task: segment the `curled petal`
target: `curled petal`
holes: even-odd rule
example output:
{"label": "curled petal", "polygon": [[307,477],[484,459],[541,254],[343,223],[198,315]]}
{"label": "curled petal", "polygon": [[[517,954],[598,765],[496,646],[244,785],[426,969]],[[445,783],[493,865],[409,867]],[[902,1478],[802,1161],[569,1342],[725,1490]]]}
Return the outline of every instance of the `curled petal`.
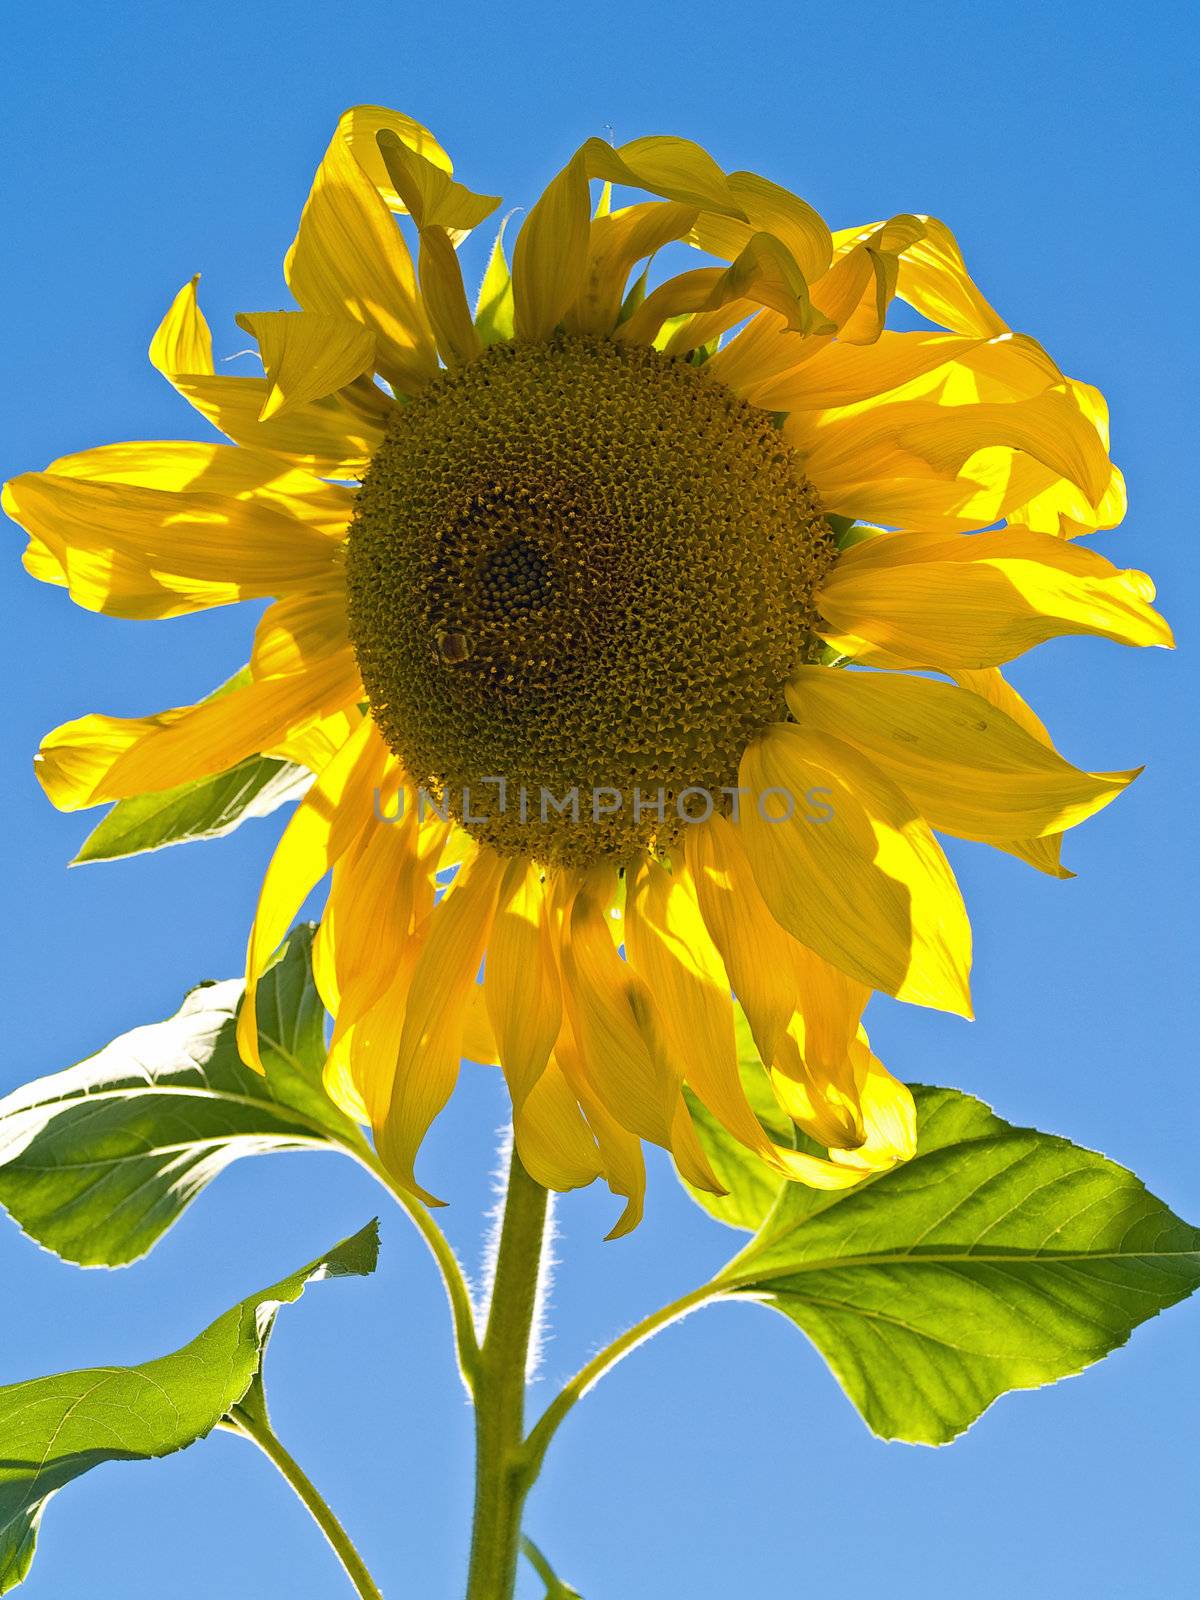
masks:
{"label": "curled petal", "polygon": [[1154,587],[1144,573],[1119,569],[1095,551],[1041,533],[1011,528],[967,536],[892,534],[864,540],[843,553],[823,583],[817,603],[826,622],[824,637],[847,655],[881,657],[887,664],[952,671],[997,666],[1054,636],[1089,633],[1130,645],[1172,645],[1171,629],[1151,605]]}
{"label": "curled petal", "polygon": [[789,705],[801,728],[833,735],[855,746],[900,788],[935,829],[969,838],[1020,838],[1061,833],[1107,805],[1130,783],[1136,772],[1092,774],[1078,770],[987,701],[963,688],[921,677],[808,667],[799,670],[786,691]]}
{"label": "curled petal", "polygon": [[484,995],[499,1058],[517,1112],[546,1069],[562,1026],[562,995],[554,945],[556,930],[553,912],[539,868],[519,857],[508,864],[500,889],[498,906],[485,968]]}
{"label": "curled petal", "polygon": [[269,388],[258,417],[262,422],[312,401],[324,399],[374,369],[376,340],[372,331],[349,319],[306,311],[239,314],[237,322],[258,341]]}
{"label": "curled petal", "polygon": [[412,262],[402,236],[375,182],[359,163],[347,136],[343,117],[318,169],[284,268],[288,286],[303,309],[357,322],[375,335],[379,372],[399,389],[406,391],[422,386],[437,370],[433,341],[417,292]]}
{"label": "curled petal", "polygon": [[354,840],[370,814],[371,793],[387,755],[373,723],[365,718],[302,800],[277,846],[263,882],[247,951],[246,992],[238,1022],[238,1046],[244,1062],[261,1072],[255,1002],[256,986],[310,891]]}
{"label": "curled petal", "polygon": [[504,863],[493,851],[482,849],[464,864],[432,913],[427,937],[416,961],[408,988],[390,1101],[382,1121],[375,1124],[377,1146],[384,1162],[399,1180],[428,1203],[439,1203],[418,1185],[413,1170],[417,1152],[429,1126],[448,1100],[457,1078],[462,1051],[465,1008],[487,945]]}
{"label": "curled petal", "polygon": [[840,739],[788,725],[773,724],[743,755],[739,778],[742,791],[740,834],[761,892],[776,919],[801,942],[859,982],[910,1001],[969,1016],[970,928],[955,881],[943,854],[914,805],[873,763]]}

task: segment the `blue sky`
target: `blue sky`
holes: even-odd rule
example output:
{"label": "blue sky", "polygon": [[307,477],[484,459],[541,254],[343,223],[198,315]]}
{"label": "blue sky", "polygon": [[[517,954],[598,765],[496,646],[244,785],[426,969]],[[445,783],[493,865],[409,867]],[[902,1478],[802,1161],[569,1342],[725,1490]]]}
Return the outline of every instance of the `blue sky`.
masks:
{"label": "blue sky", "polygon": [[[444,10],[368,0],[98,7],[50,0],[5,13],[5,249],[0,260],[4,409],[0,477],[102,441],[206,434],[143,356],[150,333],[180,282],[198,269],[219,355],[244,347],[233,313],[286,305],[280,261],[337,113],[359,100],[397,106],[435,128],[470,186],[525,205],[584,137],[676,132],[799,190],[837,226],[916,209],[954,226],[982,286],[1013,325],[1044,340],[1066,370],[1106,389],[1132,501],[1126,525],[1097,543],[1122,564],[1149,568],[1182,644],[1175,656],[1077,640],[1044,647],[1014,674],[1071,758],[1096,770],[1148,764],[1132,791],[1069,840],[1076,881],[1058,884],[983,849],[950,848],[977,926],[976,1024],[877,1002],[871,1018],[875,1047],[902,1077],[969,1088],[1011,1119],[1064,1133],[1129,1165],[1184,1216],[1200,1220],[1194,1027],[1196,592],[1193,579],[1196,345],[1190,287],[1197,244],[1189,121],[1197,30],[1192,7],[1100,4],[716,5],[458,5]],[[888,1591],[891,1596],[1184,1596],[1196,1565],[1197,1307],[1149,1323],[1110,1362],[1052,1390],[1005,1398],[956,1446],[937,1452],[873,1441],[807,1343],[782,1320],[750,1306],[705,1311],[631,1357],[566,1424],[530,1508],[529,1528],[588,1600]],[[170,1014],[188,985],[238,971],[256,889],[280,819],[250,824],[231,839],[116,865],[65,870],[89,820],[56,815],[35,786],[28,761],[43,730],[90,709],[129,715],[195,699],[245,659],[253,622],[249,607],[146,626],[91,617],[20,573],[18,531],[9,527],[0,651],[8,696],[2,763],[10,908],[1,933],[8,994],[0,1089],[71,1063],[129,1026]],[[389,1598],[450,1600],[460,1592],[469,1496],[469,1416],[451,1368],[439,1288],[404,1217],[387,1211],[378,1277],[321,1288],[281,1321],[267,1371],[279,1433],[341,1509]],[[222,1179],[143,1265],[115,1274],[74,1271],[0,1225],[0,1381],[171,1350],[225,1306],[360,1226],[381,1204],[368,1179],[332,1157],[246,1162]],[[66,1600],[288,1596],[335,1600],[350,1591],[288,1492],[249,1447],[223,1437],[157,1466],[104,1468],[52,1505],[28,1594]],[[736,1241],[687,1202],[664,1163],[654,1162],[647,1222],[630,1240],[602,1243],[615,1211],[606,1192],[565,1198],[541,1397],[610,1334],[718,1266]],[[503,1100],[491,1075],[474,1070],[429,1142],[425,1181],[452,1200],[447,1229],[474,1268]]]}

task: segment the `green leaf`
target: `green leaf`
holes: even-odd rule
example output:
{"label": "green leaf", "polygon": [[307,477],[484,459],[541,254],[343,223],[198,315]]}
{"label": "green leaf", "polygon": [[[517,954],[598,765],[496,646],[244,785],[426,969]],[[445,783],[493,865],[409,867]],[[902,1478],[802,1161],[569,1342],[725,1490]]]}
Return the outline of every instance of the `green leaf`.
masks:
{"label": "green leaf", "polygon": [[934,1444],[954,1439],[1007,1390],[1037,1387],[1079,1372],[1126,1341],[1135,1326],[1187,1296],[1200,1282],[1200,1232],[1179,1220],[1127,1170],[1062,1138],[1007,1124],[980,1102],[953,1090],[914,1086],[920,1120],[916,1158],[851,1190],[827,1193],[788,1183],[756,1236],[716,1280],[730,1294],[763,1300],[794,1322],[815,1344],[872,1430],[884,1438]]}
{"label": "green leaf", "polygon": [[85,840],[71,865],[124,858],[180,843],[217,838],[230,833],[247,820],[268,815],[287,802],[300,798],[311,785],[314,775],[298,763],[255,754],[222,773],[156,793],[144,794],[115,803]]}
{"label": "green leaf", "polygon": [[0,1200],[27,1234],[68,1261],[88,1266],[125,1264],[145,1254],[213,1178],[241,1156],[307,1148],[337,1148],[360,1156],[368,1148],[356,1125],[331,1103],[320,1082],[325,1055],[324,1012],[311,975],[311,926],[297,928],[258,989],[258,1014],[265,1078],[242,1064],[233,1038],[243,984],[237,979],[193,989],[174,1018],[127,1032],[81,1064],[23,1086],[0,1102]]}
{"label": "green leaf", "polygon": [[279,1305],[296,1301],[310,1280],[374,1272],[378,1253],[378,1226],[373,1222],[296,1273],[236,1304],[179,1351],[137,1366],[87,1369],[41,1378],[0,1388],[0,1595],[18,1587],[29,1571],[43,1510],[54,1493],[89,1469],[113,1460],[147,1460],[172,1454],[203,1438],[255,1387]]}
{"label": "green leaf", "polygon": [[512,339],[514,332],[514,303],[511,273],[504,254],[503,239],[508,219],[506,216],[501,222],[492,248],[477,302],[474,320],[477,332],[483,345],[488,346]]}

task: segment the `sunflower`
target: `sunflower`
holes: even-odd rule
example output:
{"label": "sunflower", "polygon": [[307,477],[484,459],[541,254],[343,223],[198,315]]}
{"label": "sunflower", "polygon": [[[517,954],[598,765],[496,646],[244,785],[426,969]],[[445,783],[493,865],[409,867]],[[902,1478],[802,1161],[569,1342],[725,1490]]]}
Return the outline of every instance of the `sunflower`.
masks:
{"label": "sunflower", "polygon": [[[257,1066],[254,988],[307,895],[331,875],[313,966],[334,1025],[326,1081],[334,1100],[372,1126],[382,1158],[416,1194],[415,1155],[466,1059],[499,1064],[509,1085],[520,1159],[540,1184],[563,1190],[603,1178],[626,1203],[616,1233],[641,1215],[645,1140],[666,1148],[688,1183],[721,1189],[697,1129],[698,1107],[776,1172],[817,1187],[843,1187],[912,1154],[912,1099],[872,1054],[860,1018],[872,990],[969,1017],[969,919],[934,830],[999,847],[1060,878],[1060,835],[1119,794],[1135,774],[1082,772],[1064,759],[999,668],[1038,642],[1069,632],[1167,646],[1151,583],[1071,541],[1120,521],[1125,505],[1101,396],[1004,323],[972,282],[951,232],[931,216],[907,215],[834,233],[801,198],[675,137],[583,145],[520,223],[508,268],[501,225],[473,313],[455,252],[500,200],[465,188],[429,130],[393,111],[359,106],[343,115],[317,174],[284,270],[299,310],[242,314],[265,375],[218,375],[194,280],[177,295],[151,344],[151,361],[230,443],[113,443],[9,483],[4,508],[30,534],[26,568],[94,612],[157,619],[236,601],[266,599],[248,671],[221,695],[139,719],[85,716],[50,733],[36,761],[45,792],[63,810],[174,788],[261,753],[301,762],[314,776],[269,865],[250,941],[240,1047]],[[779,1141],[779,1119],[755,1115],[765,1091],[805,1137]],[[919,332],[884,327],[897,297],[921,315]],[[614,208],[613,189],[650,196]]]}

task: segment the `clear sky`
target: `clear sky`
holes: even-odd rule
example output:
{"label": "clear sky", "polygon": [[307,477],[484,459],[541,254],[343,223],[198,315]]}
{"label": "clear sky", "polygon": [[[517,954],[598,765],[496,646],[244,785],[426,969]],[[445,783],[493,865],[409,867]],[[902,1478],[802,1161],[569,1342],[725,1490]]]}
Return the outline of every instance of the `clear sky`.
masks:
{"label": "clear sky", "polygon": [[[1098,547],[1154,574],[1183,646],[1175,656],[1069,639],[1042,649],[1015,674],[1071,759],[1097,770],[1148,764],[1134,789],[1068,841],[1078,880],[1057,884],[992,851],[950,846],[977,928],[976,1024],[876,1001],[870,1018],[876,1048],[902,1077],[970,1088],[1011,1119],[1064,1133],[1129,1165],[1186,1218],[1200,1220],[1195,1052],[1196,377],[1194,148],[1189,147],[1197,36],[1192,6],[1096,3],[786,4],[416,5],[402,1],[42,4],[5,7],[4,246],[0,256],[1,477],[106,441],[207,434],[144,358],[149,335],[178,285],[198,269],[219,356],[246,346],[232,314],[287,304],[280,264],[337,113],[358,101],[395,105],[435,128],[468,185],[524,205],[589,135],[677,132],[800,191],[839,227],[906,210],[934,212],[954,227],[985,291],[1013,325],[1044,340],[1066,371],[1104,387],[1114,408],[1114,451],[1131,484],[1130,517]],[[755,1306],[704,1311],[626,1361],[566,1424],[529,1510],[529,1528],[588,1600],[726,1600],[731,1594],[1088,1597],[1171,1600],[1189,1593],[1196,1563],[1197,1304],[1145,1325],[1109,1362],[1052,1390],[1002,1399],[962,1442],[938,1452],[874,1441],[799,1333]],[[98,619],[21,574],[18,530],[8,527],[3,616],[5,881],[3,1089],[73,1062],[128,1027],[169,1014],[191,983],[237,972],[259,880],[282,819],[251,823],[231,839],[118,864],[65,870],[90,820],[56,815],[35,785],[28,761],[43,730],[90,709],[131,715],[193,700],[245,660],[254,619],[248,606],[155,625]],[[439,1287],[405,1218],[386,1210],[380,1274],[319,1289],[281,1321],[267,1369],[279,1433],[341,1509],[390,1600],[452,1600],[460,1593],[469,1502],[469,1415],[452,1371]],[[0,1224],[0,1381],[170,1351],[221,1310],[363,1224],[382,1202],[367,1178],[332,1156],[247,1161],[220,1180],[145,1263],[116,1274],[69,1269]],[[287,1490],[249,1447],[222,1436],[158,1466],[104,1467],[49,1508],[30,1600],[340,1599],[350,1590]],[[542,1395],[618,1328],[716,1268],[737,1240],[690,1206],[664,1162],[653,1161],[647,1222],[630,1240],[603,1244],[615,1204],[599,1189],[564,1199]],[[454,1200],[446,1225],[473,1268],[503,1100],[491,1073],[474,1069],[429,1142],[425,1181]]]}

